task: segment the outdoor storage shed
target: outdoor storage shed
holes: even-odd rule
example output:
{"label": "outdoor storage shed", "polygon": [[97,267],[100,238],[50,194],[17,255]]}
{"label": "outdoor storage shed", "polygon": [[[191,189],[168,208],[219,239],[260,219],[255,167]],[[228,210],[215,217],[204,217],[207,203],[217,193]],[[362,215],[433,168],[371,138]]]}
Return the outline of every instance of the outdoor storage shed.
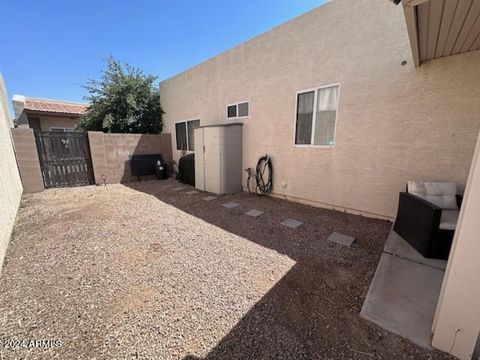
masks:
{"label": "outdoor storage shed", "polygon": [[197,189],[218,194],[230,194],[242,191],[242,124],[238,123],[209,126],[200,127],[194,130],[195,170],[195,185]]}

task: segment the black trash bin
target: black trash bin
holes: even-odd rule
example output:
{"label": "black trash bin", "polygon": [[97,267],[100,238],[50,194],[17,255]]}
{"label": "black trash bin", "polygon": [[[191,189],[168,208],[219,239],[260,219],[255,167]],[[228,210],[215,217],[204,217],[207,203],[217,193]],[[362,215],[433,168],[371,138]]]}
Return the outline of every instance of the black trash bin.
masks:
{"label": "black trash bin", "polygon": [[178,168],[179,170],[177,176],[177,180],[183,183],[188,184],[195,187],[195,171],[194,154],[188,154],[179,159]]}
{"label": "black trash bin", "polygon": [[163,180],[168,178],[168,174],[166,164],[164,164],[159,160],[158,160],[155,167],[156,175],[157,178]]}

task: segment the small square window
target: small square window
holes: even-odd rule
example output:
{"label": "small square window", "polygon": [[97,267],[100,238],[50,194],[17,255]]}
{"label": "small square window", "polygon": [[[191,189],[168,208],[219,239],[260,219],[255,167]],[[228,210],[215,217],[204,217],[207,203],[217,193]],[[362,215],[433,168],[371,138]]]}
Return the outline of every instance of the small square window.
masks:
{"label": "small square window", "polygon": [[243,102],[245,103],[239,103],[238,106],[238,117],[248,117],[249,113],[249,103],[247,102]]}
{"label": "small square window", "polygon": [[230,105],[227,106],[227,117],[230,118],[244,118],[249,116],[249,102],[241,102],[243,103],[238,103]]}
{"label": "small square window", "polygon": [[235,104],[236,105],[231,105],[227,107],[227,114],[228,118],[233,118],[237,117],[237,105]]}

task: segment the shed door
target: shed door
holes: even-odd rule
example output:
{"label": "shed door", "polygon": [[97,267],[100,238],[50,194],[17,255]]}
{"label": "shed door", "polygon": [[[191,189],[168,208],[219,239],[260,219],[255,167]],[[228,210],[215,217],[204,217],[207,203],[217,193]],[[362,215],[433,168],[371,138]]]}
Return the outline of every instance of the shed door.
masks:
{"label": "shed door", "polygon": [[212,193],[221,194],[221,181],[220,177],[221,159],[220,147],[221,143],[220,134],[220,127],[204,127],[204,142],[205,150],[204,154],[205,168],[205,190]]}
{"label": "shed door", "polygon": [[204,128],[198,128],[194,130],[194,140],[195,162],[195,187],[201,191],[205,191],[205,171],[204,148]]}

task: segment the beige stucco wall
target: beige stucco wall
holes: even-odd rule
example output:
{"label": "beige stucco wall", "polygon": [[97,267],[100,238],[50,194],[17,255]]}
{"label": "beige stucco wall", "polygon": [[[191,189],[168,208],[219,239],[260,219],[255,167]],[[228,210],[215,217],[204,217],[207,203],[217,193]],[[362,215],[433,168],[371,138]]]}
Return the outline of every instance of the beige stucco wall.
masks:
{"label": "beige stucco wall", "polygon": [[10,133],[11,121],[8,113],[7,100],[7,95],[2,75],[0,73],[0,273],[1,271],[4,258],[19,205],[22,192],[22,187],[18,171]]}
{"label": "beige stucco wall", "polygon": [[78,118],[63,117],[57,116],[45,116],[41,115],[43,116],[35,116],[33,117],[38,117],[40,121],[41,130],[44,131],[50,131],[51,126],[52,127],[75,128],[76,126],[79,122]]}
{"label": "beige stucco wall", "polygon": [[131,175],[130,165],[129,160],[132,155],[151,154],[162,154],[163,161],[170,166],[172,162],[172,151],[171,138],[170,134],[117,134],[97,132],[88,132],[93,170],[96,184],[103,184],[104,178],[106,183],[115,183],[137,181],[137,177]]}
{"label": "beige stucco wall", "polygon": [[480,263],[479,258],[480,248],[480,135],[479,137],[471,169],[459,219],[444,279],[443,286],[437,309],[433,330],[434,335],[432,343],[434,347],[450,353],[462,360],[471,360],[480,329]]}
{"label": "beige stucco wall", "polygon": [[[399,193],[409,180],[455,181],[464,187],[480,123],[480,51],[441,59],[414,69],[402,8],[387,1],[369,0],[333,0],[325,5],[161,83],[160,92],[164,116],[164,130],[173,135],[174,159],[178,160],[180,152],[175,150],[175,121],[200,118],[202,125],[226,122],[226,105],[240,101],[250,101],[250,117],[244,121],[243,168],[255,166],[259,156],[267,153],[272,156],[274,167],[274,194],[298,201],[304,201],[320,206],[335,207],[374,216],[395,217]],[[296,91],[340,82],[340,95],[335,148],[298,148],[293,145]],[[405,67],[400,64],[403,60],[409,61]]]}

